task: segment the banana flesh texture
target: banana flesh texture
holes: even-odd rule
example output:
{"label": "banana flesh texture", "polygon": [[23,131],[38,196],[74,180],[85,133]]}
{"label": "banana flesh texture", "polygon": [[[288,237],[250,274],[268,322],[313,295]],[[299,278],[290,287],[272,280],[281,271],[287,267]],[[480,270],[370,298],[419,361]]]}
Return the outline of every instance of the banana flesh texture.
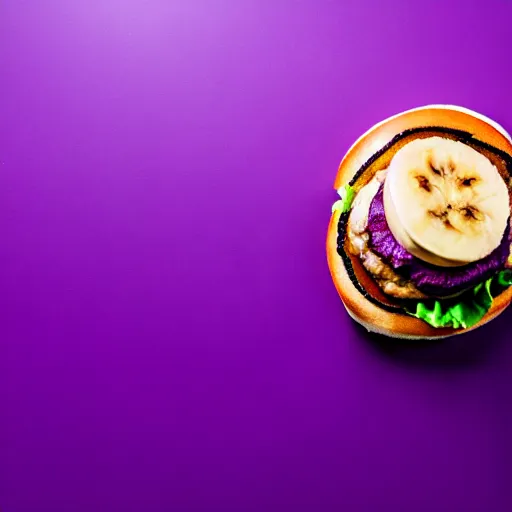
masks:
{"label": "banana flesh texture", "polygon": [[510,215],[509,193],[506,185],[495,166],[483,155],[461,142],[439,137],[431,137],[423,139],[417,139],[407,144],[396,153],[389,165],[384,187],[384,204],[387,221],[395,238],[413,255],[435,265],[448,267],[461,266],[484,258],[497,248],[501,241]]}

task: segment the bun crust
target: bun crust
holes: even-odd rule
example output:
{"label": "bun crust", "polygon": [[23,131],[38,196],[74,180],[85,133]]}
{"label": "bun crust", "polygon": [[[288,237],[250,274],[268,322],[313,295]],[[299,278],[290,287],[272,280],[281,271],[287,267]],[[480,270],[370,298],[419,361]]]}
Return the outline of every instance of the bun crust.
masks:
{"label": "bun crust", "polygon": [[[469,329],[435,328],[420,319],[400,313],[391,312],[380,307],[369,300],[358,290],[349,276],[343,260],[337,251],[338,224],[341,212],[336,211],[331,216],[327,236],[327,259],[332,278],[339,295],[350,316],[368,330],[391,337],[409,339],[438,339],[460,334],[476,329],[495,318],[506,309],[512,300],[512,286],[493,300],[491,308],[478,324]],[[349,183],[366,161],[385,146],[398,134],[410,129],[433,126],[442,127],[469,132],[475,139],[488,144],[512,156],[512,142],[499,130],[474,113],[452,107],[432,106],[405,112],[376,125],[357,140],[347,153],[340,164],[334,185],[335,190]],[[358,257],[349,256],[360,284],[365,290],[374,285],[371,278],[362,267]]]}

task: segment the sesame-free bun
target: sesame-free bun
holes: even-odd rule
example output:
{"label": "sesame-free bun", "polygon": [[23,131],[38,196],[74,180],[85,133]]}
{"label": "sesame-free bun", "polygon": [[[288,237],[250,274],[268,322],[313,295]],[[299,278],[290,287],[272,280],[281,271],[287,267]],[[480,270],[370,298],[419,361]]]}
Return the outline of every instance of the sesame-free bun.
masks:
{"label": "sesame-free bun", "polygon": [[[512,138],[500,125],[480,114],[461,107],[436,105],[430,105],[401,113],[375,125],[358,139],[347,152],[340,164],[334,184],[335,190],[349,183],[357,190],[368,181],[383,163],[383,159],[389,159],[393,156],[382,151],[399,135],[411,130],[432,128],[433,133],[438,128],[457,130],[471,134],[471,139],[486,144],[512,157]],[[396,338],[413,339],[436,339],[460,334],[479,327],[492,320],[505,310],[512,300],[512,286],[494,299],[490,309],[480,322],[470,329],[434,328],[422,320],[402,313],[399,308],[394,309],[381,307],[378,302],[386,303],[387,299],[363,267],[358,257],[344,251],[350,270],[338,252],[338,224],[340,220],[340,211],[334,211],[329,224],[327,238],[327,257],[331,276],[341,299],[350,316],[369,331]],[[499,170],[503,160],[498,158],[496,164]],[[395,153],[396,149],[391,148],[388,152]],[[375,158],[379,151],[382,156]],[[367,164],[373,160],[373,164]]]}

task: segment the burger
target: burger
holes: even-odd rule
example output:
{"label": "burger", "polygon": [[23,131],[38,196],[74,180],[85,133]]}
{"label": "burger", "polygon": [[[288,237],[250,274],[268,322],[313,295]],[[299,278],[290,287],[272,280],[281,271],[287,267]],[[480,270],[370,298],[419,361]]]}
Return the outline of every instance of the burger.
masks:
{"label": "burger", "polygon": [[327,259],[333,281],[348,314],[369,331],[392,337],[410,339],[436,339],[464,333],[487,323],[505,310],[512,298],[511,216],[512,192],[512,139],[502,127],[487,117],[461,107],[433,105],[403,112],[374,126],[355,142],[341,161],[334,184],[339,197],[333,205],[327,238]]}

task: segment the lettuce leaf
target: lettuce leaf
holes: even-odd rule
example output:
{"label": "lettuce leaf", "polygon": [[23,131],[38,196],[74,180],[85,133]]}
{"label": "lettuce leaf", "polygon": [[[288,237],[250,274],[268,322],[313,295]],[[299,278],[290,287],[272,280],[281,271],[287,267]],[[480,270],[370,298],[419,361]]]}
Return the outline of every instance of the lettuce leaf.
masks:
{"label": "lettuce leaf", "polygon": [[475,287],[471,290],[452,300],[417,302],[414,310],[405,309],[407,313],[423,320],[434,327],[468,328],[473,326],[478,323],[491,307],[494,298],[510,286],[512,285],[512,270],[503,270],[491,278]]}
{"label": "lettuce leaf", "polygon": [[352,205],[355,196],[355,192],[354,188],[347,184],[342,187],[338,189],[338,193],[341,199],[335,202],[332,208],[332,212],[340,209],[343,214],[349,211]]}

